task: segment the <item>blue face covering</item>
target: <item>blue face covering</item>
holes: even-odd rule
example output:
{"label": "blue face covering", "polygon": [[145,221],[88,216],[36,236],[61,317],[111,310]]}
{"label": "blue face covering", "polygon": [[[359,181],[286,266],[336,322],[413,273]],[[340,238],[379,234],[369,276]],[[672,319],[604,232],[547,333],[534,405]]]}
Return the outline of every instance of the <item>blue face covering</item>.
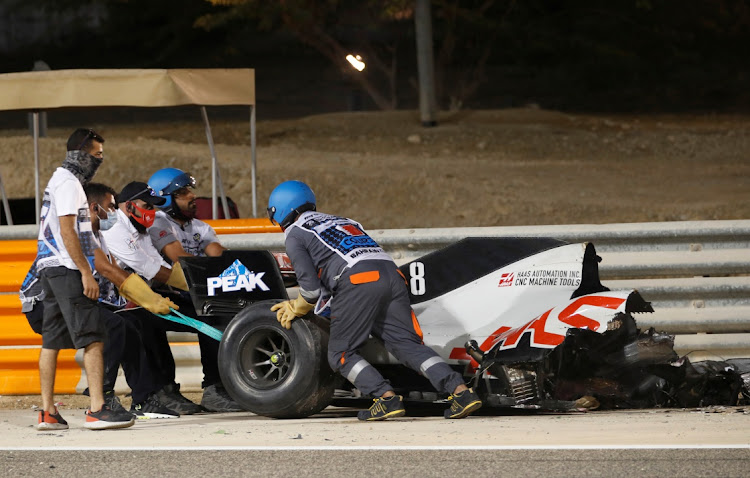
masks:
{"label": "blue face covering", "polygon": [[99,224],[99,228],[102,232],[108,230],[112,227],[117,223],[117,215],[116,211],[107,211],[107,219],[101,219],[100,217]]}

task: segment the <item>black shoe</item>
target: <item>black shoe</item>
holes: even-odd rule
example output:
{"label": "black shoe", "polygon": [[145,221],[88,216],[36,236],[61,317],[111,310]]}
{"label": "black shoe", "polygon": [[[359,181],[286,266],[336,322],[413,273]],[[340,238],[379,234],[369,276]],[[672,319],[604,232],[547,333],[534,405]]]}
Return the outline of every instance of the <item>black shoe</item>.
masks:
{"label": "black shoe", "polygon": [[85,428],[96,430],[122,428],[126,428],[132,426],[135,421],[134,415],[122,409],[122,411],[114,411],[105,403],[99,412],[93,412],[89,409],[85,411],[86,420],[84,424]]}
{"label": "black shoe", "polygon": [[134,414],[139,419],[179,418],[179,413],[170,409],[162,404],[158,399],[154,393],[153,393],[148,396],[144,402],[138,404],[134,403],[131,406],[130,413]]}
{"label": "black shoe", "polygon": [[231,398],[227,392],[221,384],[216,384],[206,387],[204,390],[201,402],[202,407],[211,412],[240,412],[245,410]]}
{"label": "black shoe", "polygon": [[365,421],[378,421],[403,416],[405,413],[402,396],[396,395],[391,397],[374,399],[374,404],[366,411],[362,411],[358,412],[358,419]]}
{"label": "black shoe", "polygon": [[189,400],[180,393],[180,384],[173,383],[164,386],[163,388],[156,393],[156,398],[165,407],[182,415],[189,415],[204,412],[203,408],[199,405]]}
{"label": "black shoe", "polygon": [[119,398],[115,395],[114,391],[108,391],[104,393],[105,404],[114,412],[124,412],[129,413],[122,405]]}
{"label": "black shoe", "polygon": [[451,404],[449,409],[445,410],[444,415],[445,419],[457,419],[465,417],[482,407],[482,402],[479,396],[474,392],[472,388],[470,388],[458,394],[451,395],[448,400]]}

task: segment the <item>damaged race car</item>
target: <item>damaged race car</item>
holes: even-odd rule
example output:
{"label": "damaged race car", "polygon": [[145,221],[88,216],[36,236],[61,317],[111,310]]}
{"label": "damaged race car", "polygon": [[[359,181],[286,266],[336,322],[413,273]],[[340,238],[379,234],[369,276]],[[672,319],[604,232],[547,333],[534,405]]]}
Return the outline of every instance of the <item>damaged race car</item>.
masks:
{"label": "damaged race car", "polygon": [[[423,332],[423,342],[438,353],[476,389],[486,406],[564,411],[600,408],[684,407],[714,405],[735,405],[748,398],[747,361],[692,363],[674,352],[674,336],[638,328],[635,316],[654,310],[635,290],[611,291],[600,283],[598,270],[599,258],[592,243],[571,244],[550,238],[467,238],[400,266],[406,279],[413,308]],[[362,398],[360,392],[331,370],[327,362],[328,318],[311,313],[293,322],[291,331],[282,327],[269,307],[288,298],[288,288],[295,286],[294,274],[283,252],[229,250],[220,257],[195,257],[181,258],[197,315],[232,318],[220,338],[219,363],[222,380],[229,394],[247,410],[267,417],[290,418],[311,416],[333,403],[340,406]],[[361,349],[361,354],[384,375],[407,402],[440,402],[445,400],[425,378],[401,364],[372,336]]]}

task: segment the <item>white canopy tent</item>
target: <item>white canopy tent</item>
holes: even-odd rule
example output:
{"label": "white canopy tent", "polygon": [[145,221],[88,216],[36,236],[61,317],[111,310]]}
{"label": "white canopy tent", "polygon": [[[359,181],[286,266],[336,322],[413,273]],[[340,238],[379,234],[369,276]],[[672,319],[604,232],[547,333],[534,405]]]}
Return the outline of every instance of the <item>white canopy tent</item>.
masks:
{"label": "white canopy tent", "polygon": [[[67,107],[100,107],[113,106],[136,107],[166,107],[196,104],[200,108],[212,161],[212,188],[213,218],[218,218],[218,206],[217,195],[221,197],[225,218],[229,217],[228,207],[219,172],[216,154],[205,106],[246,105],[250,107],[252,200],[253,217],[257,217],[256,182],[255,78],[253,69],[106,69],[100,70],[83,69],[75,70],[37,71],[0,74],[0,110],[28,110],[32,111],[34,143],[36,210],[40,210],[39,157],[39,111]],[[6,216],[10,218],[7,202],[0,177],[0,190],[6,210]]]}

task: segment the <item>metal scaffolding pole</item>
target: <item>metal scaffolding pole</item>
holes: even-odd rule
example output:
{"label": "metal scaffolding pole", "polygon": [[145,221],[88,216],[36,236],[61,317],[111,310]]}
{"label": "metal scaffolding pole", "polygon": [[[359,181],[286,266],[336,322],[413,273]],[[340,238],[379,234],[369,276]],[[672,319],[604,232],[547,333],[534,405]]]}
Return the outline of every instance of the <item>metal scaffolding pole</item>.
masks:
{"label": "metal scaffolding pole", "polygon": [[251,168],[252,190],[252,213],[254,218],[258,218],[257,211],[257,203],[256,180],[256,109],[255,105],[251,105],[250,122],[251,144]]}
{"label": "metal scaffolding pole", "polygon": [[7,225],[13,225],[13,221],[8,201],[4,186],[2,179],[2,174],[0,171],[0,195],[2,199],[2,202],[5,214]]}
{"label": "metal scaffolding pole", "polygon": [[40,200],[40,185],[39,172],[40,168],[39,153],[39,112],[35,110],[32,114],[32,121],[34,149],[35,173],[35,220],[37,225],[39,224]]}
{"label": "metal scaffolding pole", "polygon": [[212,160],[212,215],[213,219],[218,219],[217,187],[219,196],[220,194],[225,220],[230,218],[228,203],[223,189],[223,185],[221,180],[220,173],[210,126],[205,106],[201,106],[200,108],[205,128],[206,135]]}

